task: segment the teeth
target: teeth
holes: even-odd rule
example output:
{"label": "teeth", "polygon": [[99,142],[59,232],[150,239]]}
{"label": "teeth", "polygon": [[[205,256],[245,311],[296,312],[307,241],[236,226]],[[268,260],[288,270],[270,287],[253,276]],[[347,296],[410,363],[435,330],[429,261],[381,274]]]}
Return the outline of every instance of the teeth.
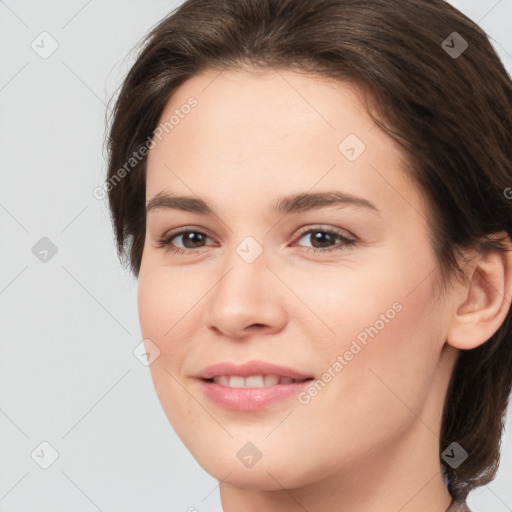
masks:
{"label": "teeth", "polygon": [[229,379],[229,387],[240,388],[246,387],[245,384],[245,380],[243,376],[231,376]]}
{"label": "teeth", "polygon": [[264,377],[260,375],[258,376],[250,376],[245,378],[241,377],[241,383],[240,387],[263,387],[264,385]]}
{"label": "teeth", "polygon": [[267,375],[255,375],[246,377],[240,376],[214,376],[213,381],[218,384],[235,388],[257,388],[277,385],[278,384],[287,384],[295,382],[291,377],[281,377],[278,375],[271,374]]}
{"label": "teeth", "polygon": [[217,376],[213,379],[215,383],[220,384],[225,386],[229,386],[229,380],[230,380],[228,376]]}
{"label": "teeth", "polygon": [[266,386],[270,386],[277,385],[280,381],[280,379],[278,375],[265,375],[264,378],[264,385]]}

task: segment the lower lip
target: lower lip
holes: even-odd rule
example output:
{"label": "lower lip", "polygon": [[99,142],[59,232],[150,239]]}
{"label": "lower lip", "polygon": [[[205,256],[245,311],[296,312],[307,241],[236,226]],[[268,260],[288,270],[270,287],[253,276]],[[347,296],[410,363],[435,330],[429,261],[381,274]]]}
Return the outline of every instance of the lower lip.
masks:
{"label": "lower lip", "polygon": [[218,404],[228,409],[244,411],[257,410],[262,409],[279,400],[295,396],[302,390],[310,384],[314,380],[310,380],[294,383],[273,385],[256,388],[234,388],[199,379],[200,386],[207,397]]}

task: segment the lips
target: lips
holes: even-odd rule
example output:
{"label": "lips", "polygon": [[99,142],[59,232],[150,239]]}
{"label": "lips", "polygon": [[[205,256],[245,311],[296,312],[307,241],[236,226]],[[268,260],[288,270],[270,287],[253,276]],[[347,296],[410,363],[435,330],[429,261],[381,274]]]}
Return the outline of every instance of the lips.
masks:
{"label": "lips", "polygon": [[291,399],[304,389],[314,377],[291,368],[261,361],[250,361],[240,365],[230,362],[222,362],[208,366],[196,375],[196,379],[202,391],[207,398],[223,408],[238,411],[253,411],[269,408],[278,403],[289,403],[284,399]]}
{"label": "lips", "polygon": [[313,378],[313,376],[301,372],[292,368],[261,361],[251,361],[238,365],[231,362],[222,362],[207,366],[196,375],[197,378],[205,380],[213,379],[215,377],[226,377],[230,378],[232,376],[245,378],[255,376],[277,376],[279,379],[292,379],[293,382],[298,382]]}

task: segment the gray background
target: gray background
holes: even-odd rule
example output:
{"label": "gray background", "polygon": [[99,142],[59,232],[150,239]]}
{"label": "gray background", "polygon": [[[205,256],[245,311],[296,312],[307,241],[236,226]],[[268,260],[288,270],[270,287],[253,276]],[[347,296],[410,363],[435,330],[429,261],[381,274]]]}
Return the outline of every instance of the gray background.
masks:
{"label": "gray background", "polygon": [[[104,180],[105,166],[103,146],[106,104],[134,59],[131,49],[149,29],[180,2],[169,1],[115,0],[30,1],[0,0],[0,238],[0,511],[181,511],[220,512],[217,482],[196,463],[168,423],[154,392],[149,371],[132,353],[141,342],[136,305],[136,282],[117,262],[106,203],[93,198],[92,190]],[[512,0],[452,0],[455,5],[484,27],[507,67],[512,73]],[[503,512],[512,510],[512,442],[506,432],[502,445],[503,458],[496,480],[471,494],[468,502],[475,512]],[[35,245],[45,236],[58,248],[55,255],[49,252],[44,263],[32,252]],[[30,46],[34,40],[39,52],[49,51],[54,39],[59,48],[45,60]],[[58,459],[45,470],[38,465],[51,462],[51,452],[44,440],[58,452]],[[52,37],[39,35],[46,30]],[[509,414],[507,433],[512,425]]]}

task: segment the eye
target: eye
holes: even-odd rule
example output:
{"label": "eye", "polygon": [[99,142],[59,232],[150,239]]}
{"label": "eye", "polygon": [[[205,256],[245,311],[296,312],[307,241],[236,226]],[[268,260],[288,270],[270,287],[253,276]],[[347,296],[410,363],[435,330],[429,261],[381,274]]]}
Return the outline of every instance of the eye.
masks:
{"label": "eye", "polygon": [[[299,240],[305,239],[311,241],[310,249],[306,252],[328,252],[338,250],[342,250],[356,243],[355,239],[346,237],[344,234],[336,230],[319,227],[315,228],[311,228],[301,233]],[[336,244],[336,240],[343,245],[340,247],[332,247],[332,244]]]}
{"label": "eye", "polygon": [[[191,254],[196,252],[205,246],[206,241],[210,238],[206,233],[191,227],[186,227],[166,234],[157,241],[158,247],[164,248],[172,253],[183,254]],[[355,244],[355,239],[346,237],[342,232],[330,228],[316,227],[301,232],[298,240],[304,239],[309,240],[311,244],[306,252],[315,252],[322,253],[343,250]]]}
{"label": "eye", "polygon": [[[183,229],[166,234],[157,241],[158,246],[175,253],[183,254],[186,253],[193,253],[202,247],[205,240],[209,238],[204,232],[187,227]],[[174,240],[181,240],[181,243],[176,246]]]}

